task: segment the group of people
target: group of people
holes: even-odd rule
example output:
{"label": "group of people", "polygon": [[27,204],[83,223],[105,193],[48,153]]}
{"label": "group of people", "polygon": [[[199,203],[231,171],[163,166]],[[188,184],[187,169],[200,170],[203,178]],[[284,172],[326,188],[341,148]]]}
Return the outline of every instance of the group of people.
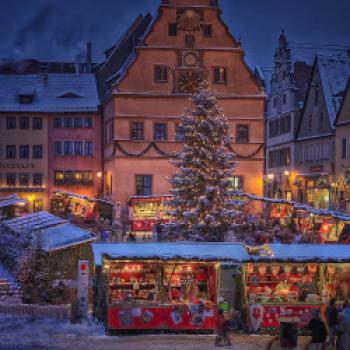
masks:
{"label": "group of people", "polygon": [[[314,309],[312,312],[312,317],[307,327],[307,328],[311,333],[311,341],[309,346],[309,350],[350,350],[350,304],[347,299],[340,308],[336,303],[336,299],[334,298],[329,301],[324,317],[319,309]],[[215,341],[215,346],[230,346],[231,342],[228,334],[230,329],[239,329],[246,332],[246,327],[242,327],[243,321],[240,316],[229,321],[226,320],[222,309],[219,309],[217,323],[217,335]],[[236,324],[238,317],[240,321],[237,327],[231,327],[232,322]]]}

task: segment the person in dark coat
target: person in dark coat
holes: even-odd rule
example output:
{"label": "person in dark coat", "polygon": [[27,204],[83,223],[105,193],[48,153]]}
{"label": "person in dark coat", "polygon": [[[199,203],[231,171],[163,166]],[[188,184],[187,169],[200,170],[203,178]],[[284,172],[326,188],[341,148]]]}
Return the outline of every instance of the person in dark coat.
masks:
{"label": "person in dark coat", "polygon": [[326,310],[326,317],[328,329],[329,329],[330,345],[334,347],[335,346],[336,330],[338,322],[338,312],[336,304],[336,299],[332,298],[329,303]]}
{"label": "person in dark coat", "polygon": [[343,313],[338,313],[338,323],[336,328],[337,340],[337,345],[336,349],[339,350],[349,350],[350,341],[348,325]]}
{"label": "person in dark coat", "polygon": [[326,341],[327,334],[327,330],[324,322],[321,318],[319,309],[315,309],[314,311],[313,309],[313,316],[308,325],[308,328],[311,332],[312,339],[310,345],[309,349],[312,350],[323,350],[324,345]]}
{"label": "person in dark coat", "polygon": [[230,346],[231,344],[227,333],[228,331],[227,322],[224,317],[224,310],[220,309],[218,310],[217,327],[217,335],[215,341],[215,346],[223,346],[225,345]]}

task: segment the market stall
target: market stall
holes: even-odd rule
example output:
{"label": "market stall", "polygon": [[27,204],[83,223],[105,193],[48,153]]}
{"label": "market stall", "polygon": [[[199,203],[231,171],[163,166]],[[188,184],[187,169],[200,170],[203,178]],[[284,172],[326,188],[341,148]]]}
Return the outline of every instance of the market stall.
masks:
{"label": "market stall", "polygon": [[242,245],[199,243],[194,244],[188,243],[140,243],[124,244],[93,244],[95,263],[99,276],[104,276],[106,288],[105,297],[107,306],[106,329],[111,330],[145,330],[149,329],[168,330],[180,330],[213,331],[216,326],[217,304],[219,296],[219,261],[226,261],[236,262],[248,255]]}
{"label": "market stall", "polygon": [[170,219],[168,213],[168,207],[167,202],[173,197],[169,196],[135,196],[130,198],[129,202],[130,210],[131,232],[136,234],[137,237],[145,237],[150,238],[154,226],[159,222],[163,223],[167,223]]}
{"label": "market stall", "polygon": [[272,244],[259,247],[246,247],[252,261],[244,263],[243,275],[245,294],[245,300],[249,321],[254,329],[278,327],[283,318],[296,319],[300,327],[305,327],[310,320],[312,309],[319,308],[327,303],[331,297],[335,297],[342,301],[350,297],[350,250],[348,245],[284,244]]}

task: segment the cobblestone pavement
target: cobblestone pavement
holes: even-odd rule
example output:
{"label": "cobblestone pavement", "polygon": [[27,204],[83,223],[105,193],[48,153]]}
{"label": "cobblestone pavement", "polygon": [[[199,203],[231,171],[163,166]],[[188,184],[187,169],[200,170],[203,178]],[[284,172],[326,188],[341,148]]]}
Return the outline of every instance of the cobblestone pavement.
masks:
{"label": "cobblestone pavement", "polygon": [[[124,336],[105,336],[103,326],[94,324],[73,325],[45,319],[39,320],[35,320],[27,318],[0,315],[0,350],[57,350],[61,349],[88,350],[177,350],[208,350],[215,349],[214,344],[215,337],[212,335],[146,335]],[[232,334],[231,336],[232,346],[225,348],[235,350],[265,350],[272,338],[268,336],[251,336]],[[274,347],[271,349],[279,349],[279,347]],[[305,342],[307,339],[300,339]]]}

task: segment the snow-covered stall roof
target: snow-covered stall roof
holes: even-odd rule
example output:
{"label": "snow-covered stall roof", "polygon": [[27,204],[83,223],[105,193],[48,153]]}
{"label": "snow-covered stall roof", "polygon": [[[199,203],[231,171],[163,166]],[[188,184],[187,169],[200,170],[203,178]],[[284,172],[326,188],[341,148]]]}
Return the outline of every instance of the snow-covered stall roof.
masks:
{"label": "snow-covered stall roof", "polygon": [[272,256],[256,256],[252,255],[250,256],[253,260],[260,261],[258,260],[267,261],[285,261],[308,262],[350,262],[350,245],[344,244],[269,244],[268,246],[272,252]]}
{"label": "snow-covered stall roof", "polygon": [[[95,77],[93,74],[55,74],[0,75],[0,111],[11,112],[31,111],[36,112],[94,112],[98,111],[98,95]],[[29,92],[33,97],[32,101],[26,101],[27,103],[21,103],[19,97],[24,91],[26,96]]]}
{"label": "snow-covered stall roof", "polygon": [[240,262],[249,259],[249,255],[241,244],[223,243],[195,243],[188,242],[184,243],[96,243],[92,244],[96,266],[101,266],[102,262],[102,256],[104,255],[114,259],[149,259],[170,260],[174,259],[208,261],[225,261]]}
{"label": "snow-covered stall roof", "polygon": [[36,231],[44,229],[53,226],[65,223],[66,221],[62,219],[47,212],[43,211],[44,212],[39,212],[27,215],[13,219],[4,221],[3,220],[2,224],[13,232],[20,233],[24,231]]}
{"label": "snow-covered stall roof", "polygon": [[94,236],[89,233],[89,231],[83,229],[75,225],[65,223],[57,226],[51,227],[41,231],[42,233],[42,238],[43,250],[47,251],[51,251],[60,249],[74,245],[80,244],[92,241],[95,239]]}
{"label": "snow-covered stall roof", "polygon": [[345,91],[350,74],[350,58],[337,58],[331,57],[318,56],[318,65],[325,98],[330,121],[331,125],[334,125],[335,120],[341,104],[343,97],[343,92]]}
{"label": "snow-covered stall roof", "polygon": [[3,196],[5,197],[0,197],[0,208],[16,205],[23,205],[27,204],[27,201],[23,199],[19,198],[17,194],[12,194],[14,195]]}

